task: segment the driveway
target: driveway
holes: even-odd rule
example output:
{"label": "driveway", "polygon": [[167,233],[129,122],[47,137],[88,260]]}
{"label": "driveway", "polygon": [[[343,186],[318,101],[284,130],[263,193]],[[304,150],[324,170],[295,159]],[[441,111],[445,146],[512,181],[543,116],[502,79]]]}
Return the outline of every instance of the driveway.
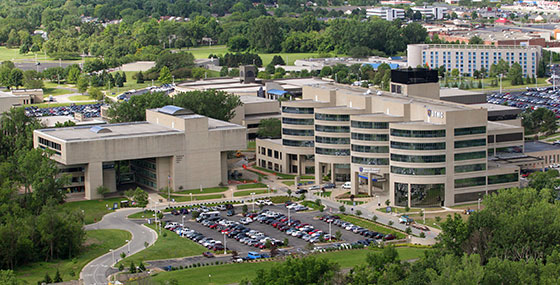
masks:
{"label": "driveway", "polygon": [[[107,279],[109,269],[113,266],[120,257],[121,252],[125,252],[128,256],[145,249],[145,243],[152,244],[157,240],[157,232],[131,221],[126,218],[129,215],[143,210],[138,208],[122,209],[112,213],[105,215],[101,221],[97,223],[84,226],[86,230],[109,229],[117,229],[129,231],[132,235],[132,239],[129,243],[118,249],[114,249],[114,253],[109,252],[95,259],[85,266],[80,274],[80,279],[82,279],[86,285],[95,284],[107,284]],[[130,247],[130,252],[127,251]]]}

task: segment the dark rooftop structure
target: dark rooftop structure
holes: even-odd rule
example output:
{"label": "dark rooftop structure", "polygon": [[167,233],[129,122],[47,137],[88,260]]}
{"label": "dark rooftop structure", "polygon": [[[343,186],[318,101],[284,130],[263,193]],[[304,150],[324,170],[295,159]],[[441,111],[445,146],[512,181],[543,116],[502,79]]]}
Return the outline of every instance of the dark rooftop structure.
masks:
{"label": "dark rooftop structure", "polygon": [[395,83],[408,84],[435,83],[439,82],[438,81],[438,70],[431,70],[423,68],[409,68],[407,69],[403,69],[391,70],[391,81]]}

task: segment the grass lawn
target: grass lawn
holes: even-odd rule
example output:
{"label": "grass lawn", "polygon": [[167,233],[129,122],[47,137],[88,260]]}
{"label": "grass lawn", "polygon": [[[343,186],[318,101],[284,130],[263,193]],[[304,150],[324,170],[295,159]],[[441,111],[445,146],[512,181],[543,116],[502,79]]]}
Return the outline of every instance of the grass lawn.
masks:
{"label": "grass lawn", "polygon": [[66,89],[52,88],[45,88],[44,91],[44,95],[48,96],[52,95],[53,96],[63,95],[73,93],[72,91]]}
{"label": "grass lawn", "polygon": [[153,211],[149,210],[145,210],[143,211],[129,215],[127,218],[132,219],[137,219],[152,218],[153,216]]}
{"label": "grass lawn", "polygon": [[322,197],[330,197],[332,193],[332,191],[326,191],[324,192],[317,192],[318,195]]}
{"label": "grass lawn", "polygon": [[249,196],[252,194],[250,193],[261,194],[267,193],[267,190],[247,190],[245,191],[234,192],[233,196],[236,197],[245,196]]}
{"label": "grass lawn", "polygon": [[318,204],[313,201],[302,201],[301,204],[309,208],[311,208],[315,210],[320,210],[325,208],[325,206],[324,205],[320,205]]}
{"label": "grass lawn", "polygon": [[[35,60],[35,54],[33,53],[24,54],[20,54],[18,49],[17,48],[13,49],[5,47],[0,47],[0,61],[9,61],[16,60],[20,59]],[[39,53],[36,58],[40,61],[44,61],[45,57],[44,53]],[[53,59],[47,56],[47,60],[53,60]]]}
{"label": "grass lawn", "polygon": [[390,233],[396,236],[398,239],[405,238],[405,234],[401,232],[394,229],[388,228],[380,224],[360,218],[348,215],[340,215],[342,220],[349,222],[355,225],[360,226],[367,229],[386,234]]}
{"label": "grass lawn", "polygon": [[[189,280],[189,284],[230,284],[239,282],[244,278],[252,279],[256,277],[256,272],[260,269],[268,269],[277,264],[277,261],[269,261],[271,262],[248,263],[231,264],[194,268],[175,271],[158,273],[151,278],[155,283],[159,282],[168,281],[172,279],[181,280]],[[381,249],[362,249],[358,250],[352,250],[332,252],[317,254],[318,258],[325,258],[340,264],[341,268],[349,268],[366,263],[367,254],[371,252],[381,251]],[[396,249],[401,260],[405,260],[414,259],[422,257],[427,249],[421,248],[417,248],[397,247]],[[211,283],[209,283],[208,275],[211,275]]]}
{"label": "grass lawn", "polygon": [[[192,200],[195,201],[224,198],[224,195],[222,194],[211,194],[213,195],[208,195],[192,196]],[[191,197],[189,196],[179,196],[171,195],[172,200],[173,199],[175,199],[176,202],[189,202],[191,201]]]}
{"label": "grass lawn", "polygon": [[70,106],[71,104],[78,105],[82,105],[93,104],[96,102],[77,102],[73,103],[47,103],[31,104],[23,105],[23,107],[30,107],[32,106],[40,108],[48,108],[66,106]]}
{"label": "grass lawn", "polygon": [[250,184],[243,184],[237,185],[237,189],[239,190],[248,189],[263,188],[267,188],[267,185],[263,183],[254,183]]}
{"label": "grass lawn", "polygon": [[355,202],[355,205],[360,205],[366,203],[363,201],[355,201],[353,202],[349,200],[337,200],[337,201],[346,205],[354,205]]}
{"label": "grass lawn", "polygon": [[224,192],[224,191],[228,190],[228,187],[212,187],[208,188],[202,188],[202,192],[201,193],[200,189],[195,189],[185,190],[173,192],[173,193],[186,194],[191,194],[189,193],[197,194],[216,193]]}
{"label": "grass lawn", "polygon": [[[397,207],[391,207],[391,212],[394,213],[400,213],[398,214],[407,213],[418,213],[422,210],[418,208],[410,208],[408,212],[404,210],[406,209],[405,208]],[[377,209],[378,211],[386,213],[386,207],[382,207],[384,208],[379,208]]]}
{"label": "grass lawn", "polygon": [[96,101],[90,97],[86,95],[75,95],[73,96],[68,97],[69,100],[76,101]]}
{"label": "grass lawn", "polygon": [[256,148],[256,141],[248,141],[247,144],[247,149],[250,150],[255,150]]}
{"label": "grass lawn", "polygon": [[[197,255],[201,254],[208,249],[186,238],[183,238],[176,234],[163,228],[160,236],[159,234],[157,241],[151,246],[142,251],[139,252],[124,259],[117,264],[124,263],[125,267],[129,267],[132,260],[137,266],[141,261],[144,262],[151,260],[155,260],[175,258]],[[145,225],[155,230],[155,224]],[[166,236],[162,235],[165,231]]]}
{"label": "grass lawn", "polygon": [[62,260],[51,262],[37,262],[29,265],[18,267],[15,271],[17,278],[27,284],[35,284],[44,278],[46,271],[52,279],[58,269],[64,281],[79,279],[79,274],[82,269],[87,263],[101,255],[106,253],[111,249],[118,248],[125,244],[125,241],[131,239],[131,235],[128,231],[112,229],[106,229],[102,230],[95,230],[87,231],[85,244],[83,252],[77,257],[71,260]]}
{"label": "grass lawn", "polygon": [[88,224],[94,223],[94,220],[100,221],[103,216],[109,213],[114,211],[112,210],[108,210],[107,207],[112,207],[113,203],[117,203],[126,198],[119,197],[103,200],[91,200],[72,202],[67,202],[61,206],[68,209],[79,210],[83,210],[85,215],[85,223]]}
{"label": "grass lawn", "polygon": [[297,175],[285,174],[277,172],[264,168],[256,166],[252,167],[258,170],[274,174],[280,178],[281,179],[294,179],[296,176]]}
{"label": "grass lawn", "polygon": [[[292,186],[296,184],[295,183],[294,181],[283,181],[282,183],[288,186]],[[303,183],[312,182],[314,181],[308,180],[300,180],[299,184],[300,183]],[[308,185],[306,184],[304,185],[300,185],[303,186]]]}
{"label": "grass lawn", "polygon": [[[538,84],[538,87],[551,86],[546,81],[547,78],[537,78],[537,84],[511,85],[511,81],[503,77],[502,82],[502,89],[524,89],[527,87],[536,87]],[[468,90],[475,91],[481,91],[500,90],[499,81],[498,82],[498,86],[492,86],[490,85],[493,79],[494,78],[485,78],[483,81],[484,88],[473,88]],[[472,79],[474,87],[478,87],[478,80]],[[453,79],[449,79],[449,84],[455,81]],[[445,85],[445,79],[439,82]],[[470,80],[470,79],[463,79],[463,82]],[[456,81],[459,83],[459,80]]]}

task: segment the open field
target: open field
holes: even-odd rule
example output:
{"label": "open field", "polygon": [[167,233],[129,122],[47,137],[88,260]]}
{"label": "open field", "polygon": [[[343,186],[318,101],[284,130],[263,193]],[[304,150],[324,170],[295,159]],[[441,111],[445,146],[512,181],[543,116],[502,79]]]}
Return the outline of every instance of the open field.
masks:
{"label": "open field", "polygon": [[[35,55],[34,53],[22,54],[19,53],[19,49],[15,48],[16,49],[11,49],[3,46],[1,47],[0,48],[0,61],[9,61],[26,59],[27,60],[35,60]],[[40,61],[44,61],[46,56],[42,53],[38,54],[37,55],[37,59]],[[47,60],[52,60],[51,58],[47,56]]]}
{"label": "open field", "polygon": [[88,224],[94,223],[94,221],[100,221],[103,216],[113,211],[114,210],[107,209],[107,207],[112,207],[113,203],[117,203],[126,198],[118,197],[104,200],[89,200],[73,202],[68,202],[62,205],[63,209],[64,208],[75,210],[80,210],[84,211],[85,219],[85,223]]}
{"label": "open field", "polygon": [[[551,86],[546,81],[547,78],[537,78],[537,84],[512,85],[510,80],[503,78],[502,81],[502,89],[506,90],[507,89],[524,89],[527,87],[540,87]],[[493,79],[494,78],[486,78],[482,80],[483,88],[473,88],[467,90],[474,91],[500,91],[499,80],[498,82],[498,86],[492,86],[490,85]],[[479,80],[468,78],[467,79],[463,78],[463,82],[467,81],[472,80],[473,87],[477,87]],[[449,84],[456,81],[458,83],[461,81],[449,78]],[[445,87],[445,81],[444,79],[439,82]]]}
{"label": "open field", "polygon": [[248,189],[265,188],[267,188],[267,185],[263,183],[254,183],[250,184],[243,184],[237,185],[237,189],[239,190]]}
{"label": "open field", "polygon": [[[244,278],[252,279],[256,277],[256,274],[259,269],[268,269],[277,264],[277,260],[268,262],[231,264],[194,268],[160,273],[155,275],[152,279],[155,282],[162,282],[172,280],[189,280],[189,284],[230,284],[239,282]],[[366,249],[342,251],[324,253],[315,255],[319,258],[324,258],[339,263],[342,268],[349,268],[366,263],[366,258],[368,253],[381,251],[381,249]],[[429,249],[419,248],[397,247],[396,249],[401,260],[408,260],[422,257],[424,252]],[[211,280],[208,279],[210,274]]]}
{"label": "open field", "polygon": [[46,96],[55,96],[69,94],[74,92],[71,91],[66,89],[52,88],[45,88],[43,89],[45,97]]}
{"label": "open field", "polygon": [[75,95],[73,96],[68,97],[69,100],[76,101],[93,101],[95,100],[86,95]]}
{"label": "open field", "polygon": [[106,253],[111,249],[120,247],[126,243],[125,241],[131,239],[131,235],[128,231],[112,229],[105,229],[103,230],[92,230],[86,232],[86,240],[83,252],[76,258],[69,260],[61,260],[50,262],[37,262],[29,265],[18,267],[15,271],[18,279],[28,284],[36,284],[44,278],[47,271],[51,278],[55,277],[56,270],[58,269],[64,281],[75,280],[79,279],[79,274],[83,267],[92,260]]}

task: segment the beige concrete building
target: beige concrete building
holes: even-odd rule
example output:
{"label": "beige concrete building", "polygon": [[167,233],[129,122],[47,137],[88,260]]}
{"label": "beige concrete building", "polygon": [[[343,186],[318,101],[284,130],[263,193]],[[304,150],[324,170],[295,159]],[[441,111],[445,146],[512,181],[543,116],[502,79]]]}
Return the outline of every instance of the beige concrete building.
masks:
{"label": "beige concrete building", "polygon": [[439,88],[436,70],[393,70],[392,75],[391,92],[372,92],[367,89],[334,84],[310,86],[304,87],[302,100],[282,102],[282,140],[257,140],[257,165],[276,171],[301,175],[314,174],[316,183],[351,181],[353,193],[389,193],[392,205],[413,207],[448,206],[476,201],[480,197],[502,188],[519,186],[519,166],[500,158],[523,157],[523,129],[519,123],[488,122],[488,109],[481,107],[443,101],[439,99]]}
{"label": "beige concrete building", "polygon": [[[239,125],[221,121],[195,114],[188,110],[173,106],[166,106],[159,109],[146,110],[146,122],[136,122],[95,126],[81,126],[52,129],[43,129],[34,131],[34,147],[50,149],[54,152],[53,159],[60,163],[62,170],[72,176],[72,184],[67,186],[73,192],[85,191],[85,198],[90,199],[98,198],[97,187],[103,185],[115,192],[119,184],[135,183],[145,188],[156,190],[168,186],[174,189],[190,189],[202,187],[211,187],[228,181],[227,152],[246,148],[246,128]],[[122,174],[118,169],[128,169]],[[117,164],[127,166],[116,168]]]}
{"label": "beige concrete building", "polygon": [[18,90],[14,90],[7,92],[0,91],[0,115],[8,110],[14,106],[19,106],[23,105],[43,102],[43,89],[20,89]]}
{"label": "beige concrete building", "polygon": [[413,44],[408,46],[407,51],[407,60],[408,66],[414,67],[427,65],[431,68],[436,69],[441,66],[445,66],[446,70],[450,73],[453,69],[457,69],[461,74],[472,75],[475,70],[480,70],[483,66],[488,72],[492,64],[497,64],[499,60],[504,59],[510,66],[514,63],[519,63],[522,68],[524,76],[532,77],[536,75],[538,62],[541,58],[542,51],[542,47],[536,46],[511,45],[507,46],[452,44]]}

